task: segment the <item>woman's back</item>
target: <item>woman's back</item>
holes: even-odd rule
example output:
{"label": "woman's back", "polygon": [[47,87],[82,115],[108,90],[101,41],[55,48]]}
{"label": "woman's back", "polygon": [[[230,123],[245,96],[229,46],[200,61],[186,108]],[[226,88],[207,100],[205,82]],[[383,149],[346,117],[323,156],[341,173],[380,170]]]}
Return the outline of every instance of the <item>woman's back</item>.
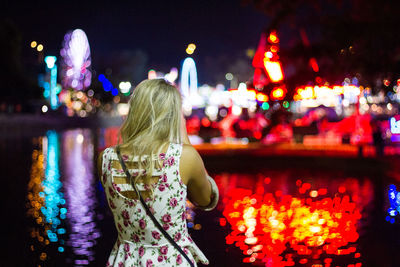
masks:
{"label": "woman's back", "polygon": [[[108,203],[113,214],[118,234],[118,238],[107,263],[108,266],[151,266],[155,265],[168,266],[190,266],[185,260],[156,227],[138,200],[133,188],[127,179],[119,163],[115,149],[111,147],[104,150],[102,157],[102,174],[101,181],[104,187]],[[181,246],[190,259],[208,264],[208,260],[192,240],[188,234],[185,217],[187,189],[180,176],[179,165],[182,152],[182,144],[170,143],[165,154],[159,154],[163,166],[153,172],[153,178],[149,187],[139,182],[137,186],[155,217],[172,238]],[[135,170],[134,157],[123,155],[132,176],[140,170]]]}

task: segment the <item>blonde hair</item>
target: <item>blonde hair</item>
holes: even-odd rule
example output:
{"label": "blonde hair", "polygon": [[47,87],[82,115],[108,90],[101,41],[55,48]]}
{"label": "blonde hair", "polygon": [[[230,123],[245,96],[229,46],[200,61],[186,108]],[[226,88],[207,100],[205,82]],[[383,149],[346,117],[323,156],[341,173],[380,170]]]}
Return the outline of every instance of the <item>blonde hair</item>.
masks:
{"label": "blonde hair", "polygon": [[[142,177],[145,184],[150,184],[150,180],[155,169],[155,163],[154,158],[159,156],[162,150],[163,145],[170,142],[177,143],[181,143],[181,134],[180,130],[181,124],[181,96],[177,88],[163,79],[153,79],[151,80],[145,80],[138,84],[134,90],[129,102],[129,111],[125,120],[120,129],[120,133],[118,136],[118,142],[121,148],[131,151],[133,155],[138,157],[138,169],[143,169],[146,173],[138,173],[137,177],[133,177],[131,183],[136,183],[138,178]],[[120,144],[120,136],[123,140]]]}

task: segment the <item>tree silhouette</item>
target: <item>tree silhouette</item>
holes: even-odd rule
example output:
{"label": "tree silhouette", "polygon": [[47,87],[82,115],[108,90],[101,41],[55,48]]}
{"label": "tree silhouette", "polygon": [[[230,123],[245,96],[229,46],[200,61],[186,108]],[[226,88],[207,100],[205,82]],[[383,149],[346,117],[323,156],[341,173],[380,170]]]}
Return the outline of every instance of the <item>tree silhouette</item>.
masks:
{"label": "tree silhouette", "polygon": [[35,82],[25,75],[22,63],[21,54],[21,47],[22,39],[21,34],[17,27],[9,20],[2,20],[0,23],[0,58],[1,62],[0,67],[0,98],[1,102],[5,102],[8,104],[14,104],[18,103],[26,106],[30,99],[41,97],[41,90]]}
{"label": "tree silhouette", "polygon": [[[243,2],[253,6],[264,13],[271,19],[265,30],[268,34],[272,29],[282,30],[289,29],[296,34],[297,42],[293,42],[290,46],[283,49],[280,54],[284,65],[293,67],[297,70],[287,81],[289,85],[297,84],[313,80],[317,75],[333,83],[342,81],[346,77],[357,77],[361,85],[371,86],[373,90],[391,90],[393,85],[400,77],[399,73],[400,67],[400,36],[398,32],[398,12],[400,8],[400,1],[391,0],[385,1],[373,0],[253,0],[244,0]],[[319,72],[315,73],[307,66],[310,57],[315,57],[319,65]],[[389,87],[382,84],[382,79],[387,79],[392,83]]]}

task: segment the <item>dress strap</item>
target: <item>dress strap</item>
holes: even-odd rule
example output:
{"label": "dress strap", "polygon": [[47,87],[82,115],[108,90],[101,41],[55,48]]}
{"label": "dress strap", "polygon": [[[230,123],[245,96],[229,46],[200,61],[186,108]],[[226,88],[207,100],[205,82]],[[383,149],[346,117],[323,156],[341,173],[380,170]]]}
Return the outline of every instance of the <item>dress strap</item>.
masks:
{"label": "dress strap", "polygon": [[[188,262],[191,267],[192,267],[196,266],[194,264],[182,249],[166,231],[157,220],[147,205],[140,192],[134,183],[133,185],[136,193],[139,197],[139,199],[147,214],[150,217],[154,224],[164,236],[181,254]],[[126,174],[126,175],[130,180],[130,174],[127,169],[124,161],[122,157],[118,145],[116,148],[117,156],[123,169]]]}

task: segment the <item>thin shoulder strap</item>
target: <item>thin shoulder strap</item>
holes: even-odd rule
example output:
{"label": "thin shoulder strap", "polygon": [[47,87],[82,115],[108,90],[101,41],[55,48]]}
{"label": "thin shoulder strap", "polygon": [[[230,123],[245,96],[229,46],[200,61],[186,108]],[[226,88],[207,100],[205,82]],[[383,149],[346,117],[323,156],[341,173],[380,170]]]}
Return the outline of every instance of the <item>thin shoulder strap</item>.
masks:
{"label": "thin shoulder strap", "polygon": [[[184,252],[181,248],[172,238],[163,228],[151,212],[140,193],[140,192],[137,188],[135,182],[133,185],[136,193],[139,197],[140,201],[142,205],[145,209],[147,214],[151,219],[156,226],[166,238],[183,256],[188,262],[189,263],[191,267],[194,267],[194,265],[187,255]],[[124,162],[120,153],[120,149],[119,146],[116,146],[116,150],[120,164],[126,175],[129,180],[131,180],[131,176],[129,172],[126,167],[125,162]]]}

